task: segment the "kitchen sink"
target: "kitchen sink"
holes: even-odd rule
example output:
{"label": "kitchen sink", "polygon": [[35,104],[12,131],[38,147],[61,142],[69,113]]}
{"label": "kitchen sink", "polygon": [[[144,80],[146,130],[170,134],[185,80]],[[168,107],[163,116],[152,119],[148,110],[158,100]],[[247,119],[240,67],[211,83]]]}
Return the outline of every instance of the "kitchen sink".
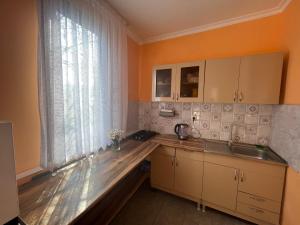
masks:
{"label": "kitchen sink", "polygon": [[268,147],[258,146],[252,145],[234,144],[230,146],[230,152],[231,150],[232,154],[241,155],[257,159],[270,160],[276,160],[277,158],[277,157],[273,152],[268,149]]}

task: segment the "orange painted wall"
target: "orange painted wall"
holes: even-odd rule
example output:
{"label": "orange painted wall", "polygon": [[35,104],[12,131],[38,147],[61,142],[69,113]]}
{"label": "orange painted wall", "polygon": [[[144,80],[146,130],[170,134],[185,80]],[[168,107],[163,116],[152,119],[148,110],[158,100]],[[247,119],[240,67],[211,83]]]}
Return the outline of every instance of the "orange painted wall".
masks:
{"label": "orange painted wall", "polygon": [[17,0],[0,1],[0,25],[1,29],[0,36],[0,104],[0,120],[7,120],[13,122],[14,134],[14,140],[16,156],[16,167],[17,173],[34,168],[39,166],[40,156],[40,132],[38,108],[37,81],[37,56],[36,52],[37,48],[37,20],[35,0],[21,1]]}
{"label": "orange painted wall", "polygon": [[284,48],[288,50],[289,54],[289,58],[287,67],[286,84],[285,82],[284,102],[286,104],[300,104],[300,88],[299,90],[300,82],[300,0],[293,0],[283,14],[283,38]]}
{"label": "orange painted wall", "polygon": [[127,38],[128,58],[128,93],[129,101],[138,101],[139,97],[138,96],[138,90],[139,74],[140,50],[140,46],[133,40],[129,37]]}

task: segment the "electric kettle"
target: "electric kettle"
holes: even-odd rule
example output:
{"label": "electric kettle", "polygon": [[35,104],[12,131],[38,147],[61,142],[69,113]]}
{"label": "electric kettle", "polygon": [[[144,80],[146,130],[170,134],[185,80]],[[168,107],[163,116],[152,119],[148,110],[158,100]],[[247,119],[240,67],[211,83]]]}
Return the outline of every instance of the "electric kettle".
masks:
{"label": "electric kettle", "polygon": [[178,138],[178,139],[183,140],[188,138],[188,129],[189,125],[187,124],[176,124],[174,130],[174,131],[176,134]]}

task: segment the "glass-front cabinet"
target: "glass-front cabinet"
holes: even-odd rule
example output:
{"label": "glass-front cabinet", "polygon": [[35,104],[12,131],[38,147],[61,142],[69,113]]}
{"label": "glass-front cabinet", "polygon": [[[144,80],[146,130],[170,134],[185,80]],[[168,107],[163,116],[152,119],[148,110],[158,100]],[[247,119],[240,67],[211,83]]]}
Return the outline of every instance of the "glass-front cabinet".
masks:
{"label": "glass-front cabinet", "polygon": [[203,102],[204,74],[205,61],[200,62],[188,63],[172,65],[166,65],[162,66],[154,67],[153,72],[153,76],[152,101],[165,101],[194,102],[192,101]]}
{"label": "glass-front cabinet", "polygon": [[176,76],[177,82],[176,81],[177,87],[176,100],[182,102],[194,102],[192,101],[202,102],[203,100],[204,82],[204,75],[205,63],[203,60],[202,62],[190,63],[181,64],[177,65],[177,72]]}
{"label": "glass-front cabinet", "polygon": [[175,74],[176,66],[174,65],[163,65],[165,66],[160,66],[154,67],[153,72],[153,80],[152,95],[153,101],[174,101],[175,99]]}

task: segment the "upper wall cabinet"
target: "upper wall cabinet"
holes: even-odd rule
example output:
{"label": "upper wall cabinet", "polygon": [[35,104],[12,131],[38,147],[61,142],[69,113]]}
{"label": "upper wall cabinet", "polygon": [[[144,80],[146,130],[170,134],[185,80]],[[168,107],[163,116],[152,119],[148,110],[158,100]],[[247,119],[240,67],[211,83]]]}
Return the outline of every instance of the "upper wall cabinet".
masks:
{"label": "upper wall cabinet", "polygon": [[231,103],[237,100],[238,83],[239,75],[240,63],[241,59],[238,57],[234,58],[221,59],[207,60],[206,63],[205,76],[204,99],[205,102],[214,103]]}
{"label": "upper wall cabinet", "polygon": [[155,101],[174,101],[175,99],[175,74],[176,66],[174,65],[166,65],[162,66],[158,66],[153,68],[153,72],[152,83],[153,81],[152,90],[152,100]]}
{"label": "upper wall cabinet", "polygon": [[283,53],[275,53],[269,54],[241,57],[240,73],[239,84],[238,102],[243,103],[270,104],[278,104],[279,102],[281,81],[283,62]]}
{"label": "upper wall cabinet", "polygon": [[[153,71],[153,101],[168,101],[191,102],[197,102],[218,103],[235,103],[258,104],[279,104],[281,80],[283,63],[283,53],[273,53],[271,54],[265,54],[250,56],[210,60],[193,63],[178,64],[174,65],[155,67]],[[205,75],[205,84],[204,81],[204,73]]]}
{"label": "upper wall cabinet", "polygon": [[271,54],[266,54],[250,56],[231,58],[225,59],[207,60],[206,63],[205,77],[204,100],[205,102],[214,103],[237,103],[260,104],[278,104],[279,102],[281,80],[283,61],[283,53],[273,53]]}
{"label": "upper wall cabinet", "polygon": [[152,90],[152,101],[169,101],[192,102],[202,102],[203,100],[204,77],[205,61],[200,62],[186,63],[182,64],[170,65],[158,66],[153,68],[153,76],[152,83],[153,81]]}
{"label": "upper wall cabinet", "polygon": [[189,63],[181,64],[177,65],[176,80],[176,101],[185,102],[202,102],[203,100],[204,77],[205,64],[204,60],[200,62],[194,63]]}

